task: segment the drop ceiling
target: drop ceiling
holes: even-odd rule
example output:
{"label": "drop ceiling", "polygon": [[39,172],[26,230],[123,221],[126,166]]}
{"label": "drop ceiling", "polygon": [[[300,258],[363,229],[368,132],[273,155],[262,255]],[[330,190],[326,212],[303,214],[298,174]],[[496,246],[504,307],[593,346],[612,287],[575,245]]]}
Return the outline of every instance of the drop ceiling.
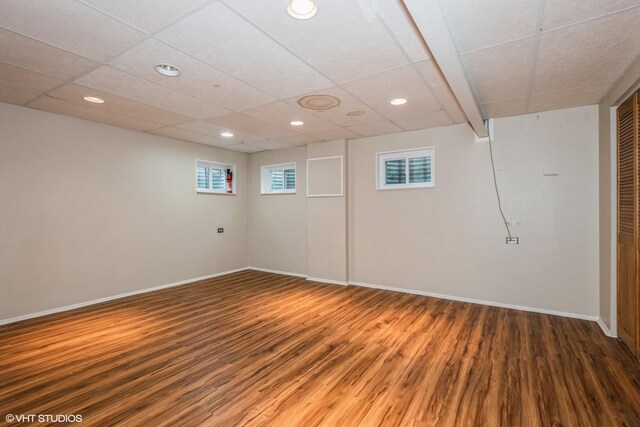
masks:
{"label": "drop ceiling", "polygon": [[497,0],[485,1],[461,0],[440,0],[439,3],[469,80],[484,117],[497,117],[564,108],[597,103],[640,54],[640,0]]}
{"label": "drop ceiling", "polygon": [[[0,101],[169,137],[244,152],[271,150],[340,138],[355,138],[466,122],[465,116],[400,0],[318,0],[318,14],[308,21],[293,20],[286,12],[287,0],[13,0],[0,0]],[[472,89],[485,117],[495,117],[597,103],[640,52],[640,29],[634,24],[640,17],[640,0],[577,1],[561,0],[440,0],[440,5]],[[301,108],[297,99],[316,93],[340,98],[340,106],[323,112]],[[153,69],[159,62],[178,66],[183,73],[177,78],[162,76]],[[104,104],[90,104],[82,99],[88,95],[105,99]],[[396,97],[410,100],[403,106],[392,106],[388,102]],[[290,126],[292,119],[305,121],[303,126]],[[226,139],[219,134],[230,130],[235,136]]]}

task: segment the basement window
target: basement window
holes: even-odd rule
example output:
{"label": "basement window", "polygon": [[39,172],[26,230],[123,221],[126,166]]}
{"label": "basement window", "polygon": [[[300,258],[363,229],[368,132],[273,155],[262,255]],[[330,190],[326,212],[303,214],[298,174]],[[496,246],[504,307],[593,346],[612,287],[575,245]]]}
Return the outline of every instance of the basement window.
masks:
{"label": "basement window", "polygon": [[296,192],[296,163],[288,163],[286,164],[271,165],[261,166],[261,194],[290,194]]}
{"label": "basement window", "polygon": [[377,190],[434,187],[434,151],[433,147],[408,150],[377,153]]}
{"label": "basement window", "polygon": [[198,193],[223,194],[235,194],[236,169],[235,165],[203,160],[196,160],[196,189]]}

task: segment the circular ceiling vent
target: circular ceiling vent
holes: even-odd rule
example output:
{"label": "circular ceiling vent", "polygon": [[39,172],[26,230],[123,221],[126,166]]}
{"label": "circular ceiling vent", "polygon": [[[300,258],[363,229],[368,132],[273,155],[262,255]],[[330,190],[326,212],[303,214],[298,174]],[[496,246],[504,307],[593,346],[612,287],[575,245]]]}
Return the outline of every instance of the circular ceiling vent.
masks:
{"label": "circular ceiling vent", "polygon": [[317,111],[323,111],[338,107],[341,103],[340,99],[330,95],[319,95],[310,95],[299,99],[298,103],[301,107]]}

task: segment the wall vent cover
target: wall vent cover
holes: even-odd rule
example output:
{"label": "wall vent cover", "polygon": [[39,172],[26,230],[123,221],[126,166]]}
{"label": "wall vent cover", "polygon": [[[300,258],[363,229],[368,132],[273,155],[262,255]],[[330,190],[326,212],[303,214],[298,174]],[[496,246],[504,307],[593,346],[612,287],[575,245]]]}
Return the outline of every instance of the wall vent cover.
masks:
{"label": "wall vent cover", "polygon": [[298,103],[301,107],[317,111],[325,111],[336,107],[340,105],[341,103],[340,99],[330,95],[316,94],[303,97],[298,100]]}

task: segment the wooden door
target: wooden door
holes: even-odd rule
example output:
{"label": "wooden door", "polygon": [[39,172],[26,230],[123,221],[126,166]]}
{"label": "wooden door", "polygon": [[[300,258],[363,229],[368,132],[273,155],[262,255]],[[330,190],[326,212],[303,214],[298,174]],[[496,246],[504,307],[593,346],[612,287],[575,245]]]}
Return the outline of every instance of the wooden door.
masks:
{"label": "wooden door", "polygon": [[636,93],[618,108],[617,132],[618,138],[618,211],[617,250],[618,257],[617,304],[617,321],[618,335],[624,343],[636,356],[640,356],[639,340],[640,306],[640,292],[638,292],[640,255],[639,228],[639,183],[640,151],[638,147],[639,120],[638,101],[638,94]]}

